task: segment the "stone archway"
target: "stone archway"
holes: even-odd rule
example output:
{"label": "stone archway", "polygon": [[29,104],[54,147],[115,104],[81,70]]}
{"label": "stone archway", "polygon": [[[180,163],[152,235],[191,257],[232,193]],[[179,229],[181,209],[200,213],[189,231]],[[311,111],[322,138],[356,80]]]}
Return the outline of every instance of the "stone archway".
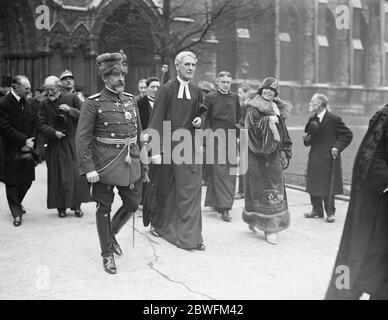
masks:
{"label": "stone archway", "polygon": [[[121,4],[116,3],[115,9],[110,8],[109,12],[100,12],[99,16],[103,18],[103,22],[95,27],[98,31],[98,53],[109,52],[115,52],[122,49],[128,57],[128,75],[126,81],[126,90],[137,95],[137,82],[142,78],[146,78],[156,74],[155,58],[154,51],[154,44],[145,21],[152,16],[151,10],[148,11],[145,5],[137,1],[130,2],[122,0]],[[102,82],[98,79],[99,83],[98,87],[102,88]]]}
{"label": "stone archway", "polygon": [[31,53],[36,52],[36,47],[37,41],[34,20],[31,9],[31,1],[26,0],[14,1],[0,0],[0,72],[2,76],[14,77],[17,74],[24,74],[33,80],[35,71],[34,65],[36,57]]}
{"label": "stone archway", "polygon": [[301,17],[297,7],[291,3],[280,7],[280,24],[279,28],[280,36],[279,34],[280,42],[280,80],[287,81],[301,81],[302,65],[302,56],[300,55],[300,51],[303,41],[302,37],[303,33]]}

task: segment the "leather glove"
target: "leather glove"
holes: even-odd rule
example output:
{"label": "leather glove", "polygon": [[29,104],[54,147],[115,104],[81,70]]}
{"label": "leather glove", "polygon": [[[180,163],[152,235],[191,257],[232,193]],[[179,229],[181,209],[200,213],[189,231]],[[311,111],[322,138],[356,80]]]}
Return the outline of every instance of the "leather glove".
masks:
{"label": "leather glove", "polygon": [[289,165],[290,160],[289,159],[286,155],[287,154],[283,151],[282,151],[280,156],[281,160],[281,162],[283,170],[287,169]]}

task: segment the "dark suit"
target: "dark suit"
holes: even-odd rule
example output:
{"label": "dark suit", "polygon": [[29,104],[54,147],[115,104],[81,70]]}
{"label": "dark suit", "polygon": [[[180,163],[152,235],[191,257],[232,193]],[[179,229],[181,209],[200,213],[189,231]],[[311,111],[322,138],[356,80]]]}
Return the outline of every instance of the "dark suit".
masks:
{"label": "dark suit", "polygon": [[4,171],[2,175],[1,180],[5,183],[8,203],[14,218],[22,214],[21,204],[24,197],[31,185],[33,180],[35,180],[35,167],[34,163],[28,162],[28,164],[18,165],[15,162],[15,158],[25,144],[26,140],[32,137],[36,137],[36,123],[37,111],[28,100],[24,100],[21,105],[13,95],[10,93],[0,99],[0,126],[3,142],[2,150],[3,156],[3,165]]}
{"label": "dark suit", "polygon": [[[308,158],[306,191],[310,194],[313,210],[323,216],[322,199],[325,204],[325,211],[329,216],[335,213],[334,201],[332,201],[332,207],[328,209],[329,197],[329,192],[332,158],[331,148],[337,148],[340,153],[349,145],[352,140],[353,135],[350,129],[344,123],[341,118],[326,110],[326,112],[318,126],[316,131],[309,142],[305,142],[305,146],[311,146]],[[335,163],[334,183],[333,194],[343,194],[343,187],[341,163],[341,157],[339,156]],[[306,126],[306,130],[312,120],[316,117],[311,117],[308,124]]]}
{"label": "dark suit", "polygon": [[[139,115],[142,127],[143,130],[147,129],[152,110],[152,109],[148,95],[143,96],[145,97],[140,98],[137,102],[138,107],[139,111]],[[145,190],[147,183],[145,182],[146,183],[142,183],[142,197],[141,204],[142,206],[144,202]]]}
{"label": "dark suit", "polygon": [[147,128],[152,110],[152,108],[149,100],[147,95],[138,100],[137,105],[138,103],[139,113],[139,114],[143,130]]}

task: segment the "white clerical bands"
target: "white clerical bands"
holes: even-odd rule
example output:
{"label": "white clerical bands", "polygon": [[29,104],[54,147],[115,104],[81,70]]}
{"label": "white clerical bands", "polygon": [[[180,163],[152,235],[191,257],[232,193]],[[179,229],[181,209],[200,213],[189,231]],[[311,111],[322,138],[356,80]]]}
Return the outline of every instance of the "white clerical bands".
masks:
{"label": "white clerical bands", "polygon": [[191,100],[191,97],[189,89],[189,83],[188,81],[184,81],[178,78],[180,85],[178,93],[178,99],[183,99],[183,92],[185,92],[186,98],[186,99]]}

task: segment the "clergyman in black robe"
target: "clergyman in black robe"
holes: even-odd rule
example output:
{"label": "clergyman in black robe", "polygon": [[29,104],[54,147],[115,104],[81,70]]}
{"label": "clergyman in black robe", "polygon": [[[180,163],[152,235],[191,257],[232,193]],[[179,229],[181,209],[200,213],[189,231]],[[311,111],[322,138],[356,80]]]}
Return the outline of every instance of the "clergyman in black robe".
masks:
{"label": "clergyman in black robe", "polygon": [[343,300],[358,299],[364,294],[368,294],[371,299],[388,299],[388,104],[371,118],[367,132],[362,141],[356,156],[353,168],[351,196],[341,241],[332,276],[326,295],[326,299],[333,300]]}
{"label": "clergyman in black robe", "polygon": [[[150,150],[153,157],[153,162],[159,165],[157,176],[158,180],[156,187],[158,195],[158,211],[150,220],[157,233],[166,240],[180,248],[204,250],[202,234],[201,199],[201,193],[202,175],[201,164],[192,163],[176,163],[173,150],[180,142],[174,141],[169,137],[164,137],[163,122],[171,126],[171,134],[183,132],[182,128],[190,132],[190,141],[185,145],[194,144],[194,130],[202,125],[204,121],[201,117],[202,96],[200,88],[188,82],[194,75],[197,60],[194,54],[186,51],[177,55],[175,62],[178,73],[178,77],[161,86],[157,94],[149,123],[148,130],[157,130],[161,142],[165,139],[171,141],[171,148],[164,148],[160,151]],[[156,177],[151,173],[151,187],[153,184],[152,179]],[[143,205],[147,207],[148,203]]]}
{"label": "clergyman in black robe", "polygon": [[[232,171],[232,166],[237,164],[237,140],[233,141],[238,136],[236,125],[240,122],[241,110],[238,96],[230,91],[230,87],[232,80],[231,74],[226,71],[221,71],[218,75],[216,81],[218,86],[218,90],[205,96],[204,102],[207,108],[207,120],[209,124],[210,133],[214,138],[214,142],[209,145],[210,139],[206,140],[208,148],[206,152],[208,160],[215,160],[209,164],[209,172],[208,183],[205,202],[205,206],[213,207],[221,214],[221,218],[227,222],[232,221],[228,210],[231,210],[234,202],[234,197],[236,185],[236,176]],[[209,158],[209,153],[213,153],[213,159]]]}
{"label": "clergyman in black robe", "polygon": [[75,143],[75,136],[82,103],[75,94],[69,94],[61,92],[59,88],[60,84],[58,77],[51,76],[45,79],[45,88],[48,96],[47,99],[41,102],[38,117],[38,129],[43,136],[47,139],[47,147],[46,162],[48,170],[48,181],[47,209],[57,208],[58,212],[58,216],[62,218],[66,216],[66,209],[71,207],[77,217],[82,217],[81,203],[92,201],[89,191],[89,186],[85,176],[80,176],[77,163],[77,159]]}

